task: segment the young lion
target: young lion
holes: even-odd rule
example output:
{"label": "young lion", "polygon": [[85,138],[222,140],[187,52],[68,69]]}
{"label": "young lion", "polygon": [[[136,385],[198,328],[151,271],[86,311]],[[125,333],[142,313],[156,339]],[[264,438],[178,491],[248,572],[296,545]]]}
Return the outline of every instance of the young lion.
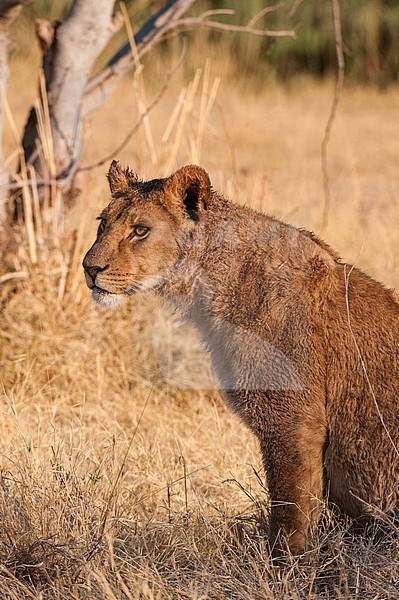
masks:
{"label": "young lion", "polygon": [[101,215],[97,238],[83,260],[87,284],[97,302],[108,307],[139,291],[152,289],[196,328],[208,349],[226,401],[259,439],[271,499],[270,542],[276,554],[282,549],[281,531],[294,554],[303,551],[311,523],[317,519],[319,500],[323,495],[354,519],[380,512],[397,514],[399,509],[399,409],[399,304],[394,294],[356,268],[343,263],[327,245],[310,234],[243,206],[232,203],[213,190],[207,173],[198,166],[186,166],[167,178],[144,182],[114,161],[107,174],[113,199]]}

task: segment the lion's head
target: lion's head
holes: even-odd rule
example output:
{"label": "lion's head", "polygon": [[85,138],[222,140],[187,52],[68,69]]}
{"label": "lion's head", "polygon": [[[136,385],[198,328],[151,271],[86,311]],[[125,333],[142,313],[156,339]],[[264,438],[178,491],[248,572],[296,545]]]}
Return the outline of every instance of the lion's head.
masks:
{"label": "lion's head", "polygon": [[202,168],[195,166],[187,166],[180,169],[168,178],[151,180],[147,182],[140,181],[129,169],[122,169],[118,161],[113,161],[108,172],[108,179],[112,196],[112,200],[98,217],[100,221],[96,240],[85,256],[83,263],[87,285],[92,291],[93,300],[104,306],[114,306],[127,297],[137,291],[150,289],[158,285],[167,271],[180,257],[182,235],[197,225],[210,197],[211,187],[208,175]]}

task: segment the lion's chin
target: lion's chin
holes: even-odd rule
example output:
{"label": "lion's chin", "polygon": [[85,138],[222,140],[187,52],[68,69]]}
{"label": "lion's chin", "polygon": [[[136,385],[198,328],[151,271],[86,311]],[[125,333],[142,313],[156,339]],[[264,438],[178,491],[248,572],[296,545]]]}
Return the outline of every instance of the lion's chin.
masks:
{"label": "lion's chin", "polygon": [[101,306],[110,308],[114,308],[122,304],[126,301],[127,297],[121,294],[116,294],[102,290],[98,288],[92,289],[92,298],[96,304]]}
{"label": "lion's chin", "polygon": [[124,303],[128,297],[134,295],[138,292],[150,291],[157,287],[164,279],[160,276],[152,276],[154,277],[149,277],[141,282],[132,285],[126,289],[118,293],[114,293],[103,288],[97,287],[98,286],[91,287],[92,298],[96,304],[105,307],[114,308]]}

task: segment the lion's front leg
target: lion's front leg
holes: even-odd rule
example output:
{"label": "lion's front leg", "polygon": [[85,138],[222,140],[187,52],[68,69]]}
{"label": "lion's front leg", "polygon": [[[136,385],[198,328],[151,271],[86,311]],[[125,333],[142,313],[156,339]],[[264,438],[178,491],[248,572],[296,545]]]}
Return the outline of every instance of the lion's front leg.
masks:
{"label": "lion's front leg", "polygon": [[279,427],[269,433],[265,438],[261,439],[261,447],[271,501],[270,532],[269,540],[273,555],[279,555],[288,546],[293,555],[302,553],[305,548],[311,524],[318,519],[323,488],[323,451],[326,435],[323,414],[318,415],[316,413],[306,420],[280,422]]}

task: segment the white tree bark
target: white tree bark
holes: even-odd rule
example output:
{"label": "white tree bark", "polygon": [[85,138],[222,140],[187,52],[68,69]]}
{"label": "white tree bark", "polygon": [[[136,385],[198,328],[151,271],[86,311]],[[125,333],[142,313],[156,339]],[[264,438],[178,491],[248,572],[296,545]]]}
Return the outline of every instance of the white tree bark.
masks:
{"label": "white tree bark", "polygon": [[43,104],[48,103],[49,122],[51,130],[51,139],[41,144],[37,129],[37,116],[32,112],[24,134],[25,160],[36,168],[40,177],[45,173],[44,159],[46,161],[52,178],[56,178],[61,185],[68,187],[75,173],[81,152],[82,101],[88,78],[96,59],[106,45],[114,31],[114,25],[112,14],[115,0],[74,0],[69,17],[55,29],[52,42],[45,56],[43,65],[45,74],[47,99],[42,97]]}
{"label": "white tree bark", "polygon": [[[120,78],[133,64],[129,44],[125,45],[111,60],[103,71],[89,80],[94,62],[121,23],[121,19],[112,19],[114,0],[74,0],[71,11],[67,19],[53,30],[47,22],[37,21],[37,33],[44,53],[43,66],[47,99],[42,97],[44,119],[48,103],[48,119],[51,132],[43,141],[43,126],[39,127],[37,110],[32,108],[24,133],[23,142],[25,161],[35,167],[39,179],[57,181],[57,185],[64,191],[70,190],[78,165],[82,147],[81,128],[84,115],[101,105],[111,93]],[[169,0],[139,31],[135,36],[139,57],[148,52],[188,9],[195,0]]]}

